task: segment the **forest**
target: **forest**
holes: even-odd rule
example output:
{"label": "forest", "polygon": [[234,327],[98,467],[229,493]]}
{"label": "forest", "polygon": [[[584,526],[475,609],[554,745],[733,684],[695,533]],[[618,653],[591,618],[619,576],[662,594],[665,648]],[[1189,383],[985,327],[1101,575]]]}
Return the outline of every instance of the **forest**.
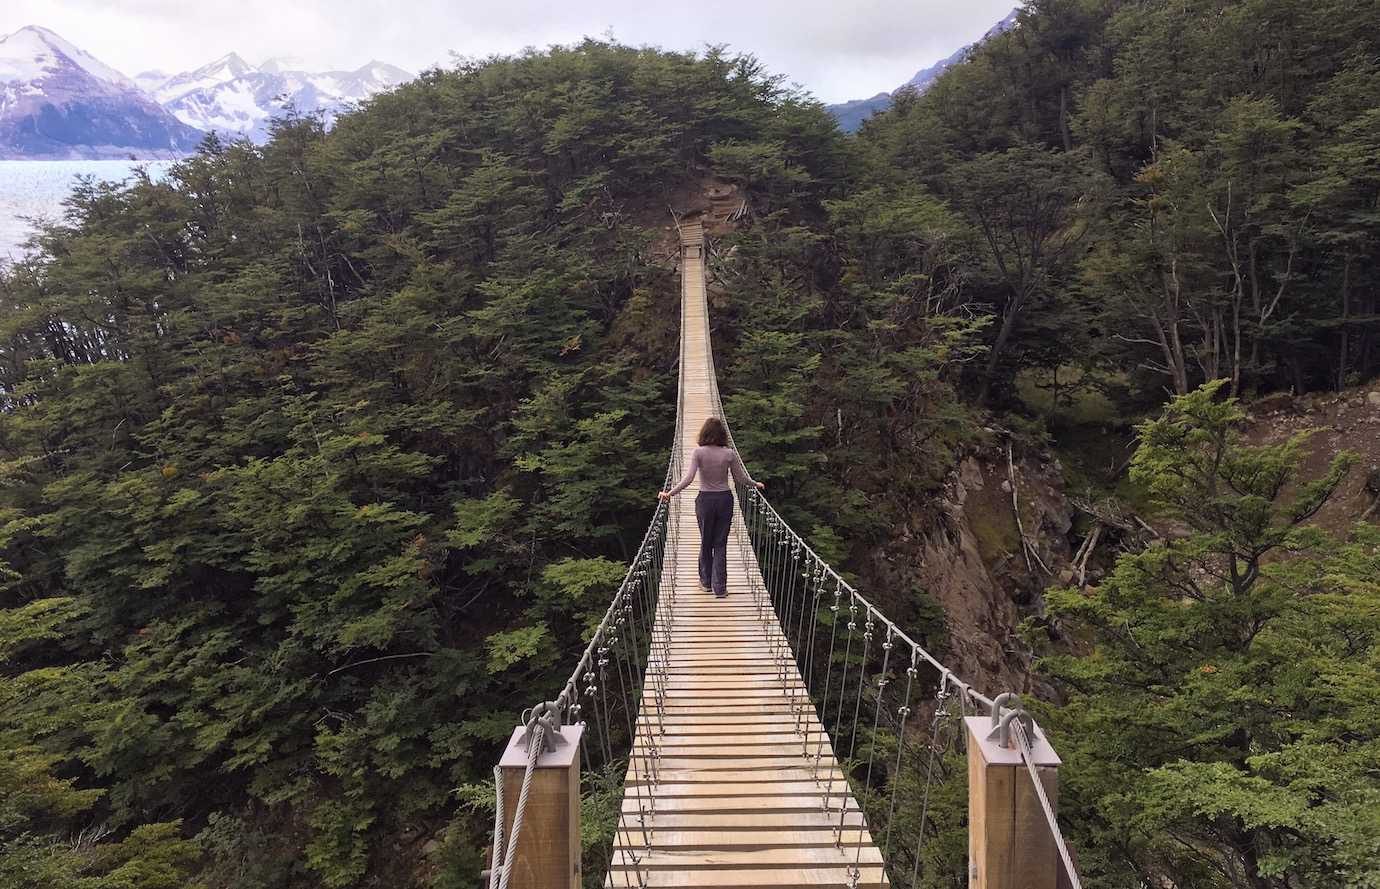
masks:
{"label": "forest", "polygon": [[[1101,427],[1135,438],[1134,456],[1105,488],[1178,530],[1158,545],[1122,552],[1097,586],[1047,589],[1028,609],[1029,671],[1048,692],[1037,714],[1065,760],[1059,810],[1087,887],[1374,889],[1380,885],[1380,732],[1372,712],[1380,675],[1380,530],[1365,521],[1338,535],[1312,521],[1358,460],[1342,451],[1317,478],[1299,474],[1305,437],[1259,445],[1241,434],[1252,398],[1354,388],[1380,375],[1380,3],[1370,0],[1030,0],[1013,29],[847,137],[816,101],[745,53],[668,51],[596,40],[433,70],[325,128],[309,114],[280,120],[268,145],[208,140],[164,180],[80,187],[34,257],[0,271],[0,801],[0,887],[315,889],[475,886],[493,823],[492,767],[522,709],[547,695],[618,585],[652,510],[674,424],[678,281],[667,247],[668,205],[712,178],[738,187],[748,212],[711,260],[716,364],[737,444],[781,511],[820,553],[867,584],[904,523],[922,523],[961,455],[1003,433],[1022,451],[1062,453],[1070,411],[1101,404]],[[962,787],[948,781],[928,812],[936,839],[916,886],[966,887]],[[926,589],[876,589],[879,601],[937,651],[945,647],[945,616]]]}

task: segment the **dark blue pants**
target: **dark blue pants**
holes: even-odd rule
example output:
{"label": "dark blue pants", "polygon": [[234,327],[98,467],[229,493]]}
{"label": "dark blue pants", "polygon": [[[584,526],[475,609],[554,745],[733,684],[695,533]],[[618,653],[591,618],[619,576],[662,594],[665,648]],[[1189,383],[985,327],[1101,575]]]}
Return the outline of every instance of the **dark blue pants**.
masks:
{"label": "dark blue pants", "polygon": [[700,492],[695,499],[696,515],[701,538],[698,572],[701,585],[712,588],[716,596],[725,596],[727,591],[726,560],[727,542],[733,514],[734,496],[732,491]]}

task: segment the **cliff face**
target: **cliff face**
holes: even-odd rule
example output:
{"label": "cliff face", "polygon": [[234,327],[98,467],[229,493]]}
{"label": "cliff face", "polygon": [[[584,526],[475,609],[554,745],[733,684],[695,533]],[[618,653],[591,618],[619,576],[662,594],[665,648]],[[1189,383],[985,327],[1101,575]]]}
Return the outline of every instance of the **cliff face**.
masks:
{"label": "cliff face", "polygon": [[[1042,589],[1058,580],[1070,562],[1069,534],[1073,521],[1072,508],[1065,497],[1059,461],[1042,455],[1014,459],[1012,467],[1021,522],[1017,524],[1005,447],[994,446],[963,457],[947,478],[942,494],[898,533],[893,543],[873,556],[874,581],[893,589],[916,589],[926,591],[943,609],[949,634],[945,661],[982,692],[1031,691],[1028,651],[1016,636],[1019,622],[1043,610]],[[1023,551],[1021,528],[1032,550]]]}
{"label": "cliff face", "polygon": [[[948,634],[945,661],[982,691],[1049,692],[1030,677],[1030,653],[1016,635],[1021,620],[1042,614],[1044,588],[1073,583],[1075,550],[1089,536],[1086,527],[1074,532],[1075,506],[1065,489],[1063,466],[1046,451],[1015,458],[1009,471],[1004,445],[995,444],[960,458],[939,496],[913,515],[912,522],[873,555],[870,582],[890,591],[923,590],[943,608]],[[1312,431],[1300,454],[1301,481],[1320,478],[1336,455],[1345,450],[1356,454],[1357,464],[1311,522],[1342,538],[1356,521],[1380,521],[1380,386],[1372,385],[1339,392],[1269,396],[1248,404],[1249,416],[1243,432],[1247,444],[1279,443],[1304,430]],[[1150,535],[1174,536],[1184,530],[1166,518],[1148,515],[1148,522],[1125,531],[1106,525],[1087,568],[1087,581],[1094,586],[1122,548],[1153,545]],[[1032,545],[1027,563],[1013,508],[1010,473],[1014,474],[1024,538]],[[1141,521],[1111,502],[1096,505],[1110,520]]]}

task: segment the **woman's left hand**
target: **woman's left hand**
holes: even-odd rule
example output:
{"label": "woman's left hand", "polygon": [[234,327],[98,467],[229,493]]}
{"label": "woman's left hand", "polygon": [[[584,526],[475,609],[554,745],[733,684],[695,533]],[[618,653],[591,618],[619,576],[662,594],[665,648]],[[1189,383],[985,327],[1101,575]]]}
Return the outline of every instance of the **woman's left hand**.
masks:
{"label": "woman's left hand", "polygon": [[658,499],[664,502],[671,500],[671,494],[667,491],[663,490],[657,493]]}

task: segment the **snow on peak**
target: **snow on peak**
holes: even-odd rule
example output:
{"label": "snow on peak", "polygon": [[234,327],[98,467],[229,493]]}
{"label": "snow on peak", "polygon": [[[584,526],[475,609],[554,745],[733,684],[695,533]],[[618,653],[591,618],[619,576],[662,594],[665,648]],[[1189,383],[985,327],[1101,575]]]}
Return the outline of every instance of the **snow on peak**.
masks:
{"label": "snow on peak", "polygon": [[352,73],[357,77],[366,78],[386,87],[396,86],[413,79],[414,75],[407,71],[396,66],[377,60],[372,60]]}
{"label": "snow on peak", "polygon": [[255,68],[235,52],[231,52],[211,63],[208,67],[217,70],[223,70],[236,76],[242,76]]}
{"label": "snow on peak", "polygon": [[179,74],[167,79],[152,92],[160,103],[166,105],[195,91],[210,88],[220,84],[224,84],[253,73],[257,70],[236,53],[232,52],[196,69]]}
{"label": "snow on peak", "polygon": [[[261,142],[267,138],[273,120],[293,109],[303,114],[320,113],[325,124],[330,127],[338,115],[352,105],[412,79],[413,75],[399,68],[375,60],[355,70],[314,72],[301,70],[298,59],[273,58],[237,77],[222,78],[223,65],[217,68],[216,77],[208,76],[217,63],[168,81],[157,93],[165,108],[189,126],[234,137],[245,137]],[[187,85],[174,89],[174,81],[185,81]]]}
{"label": "snow on peak", "polygon": [[[275,119],[294,109],[302,114],[319,114],[327,127],[346,109],[412,79],[412,73],[375,59],[354,70],[306,71],[298,58],[272,57],[257,67],[232,51],[198,68],[172,75],[156,69],[143,71],[130,80],[44,27],[27,27],[0,39],[0,118],[34,114],[46,104],[64,107],[63,103],[87,102],[98,96],[116,102],[130,120],[160,119],[159,125],[186,142],[196,134],[192,130],[212,131],[264,141]],[[67,142],[77,145],[86,133],[78,128]]]}
{"label": "snow on peak", "polygon": [[148,93],[152,93],[160,86],[169,79],[171,75],[167,72],[159,69],[152,69],[135,74],[133,78],[136,83]]}
{"label": "snow on peak", "polygon": [[102,83],[124,89],[139,89],[136,83],[69,42],[51,30],[38,26],[28,26],[0,39],[0,83],[31,83],[71,67],[78,68]]}
{"label": "snow on peak", "polygon": [[301,59],[295,57],[281,56],[267,59],[258,66],[258,70],[270,74],[279,74],[284,72],[301,70]]}

